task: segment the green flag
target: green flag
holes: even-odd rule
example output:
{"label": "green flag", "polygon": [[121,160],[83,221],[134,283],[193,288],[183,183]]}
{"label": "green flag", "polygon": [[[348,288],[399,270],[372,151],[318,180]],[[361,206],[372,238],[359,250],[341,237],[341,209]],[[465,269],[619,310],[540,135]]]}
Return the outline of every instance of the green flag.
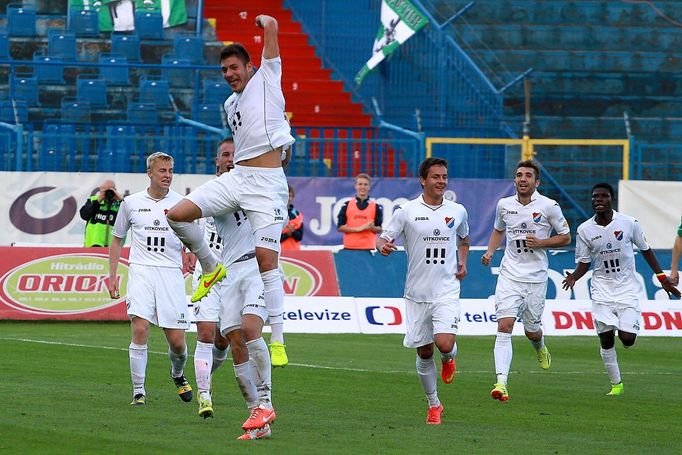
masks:
{"label": "green flag", "polygon": [[429,22],[416,7],[410,2],[406,0],[383,0],[381,8],[381,25],[375,38],[373,49],[373,54],[364,66],[357,74],[355,78],[356,83],[360,84],[366,75],[399,46],[427,24]]}
{"label": "green flag", "polygon": [[187,22],[187,15],[186,6],[184,0],[70,0],[71,7],[81,10],[83,9],[87,10],[92,9],[98,12],[99,16],[99,25],[100,31],[131,31],[135,29],[134,18],[134,14],[136,10],[145,11],[156,11],[161,13],[163,18],[163,27],[171,27],[183,24]]}

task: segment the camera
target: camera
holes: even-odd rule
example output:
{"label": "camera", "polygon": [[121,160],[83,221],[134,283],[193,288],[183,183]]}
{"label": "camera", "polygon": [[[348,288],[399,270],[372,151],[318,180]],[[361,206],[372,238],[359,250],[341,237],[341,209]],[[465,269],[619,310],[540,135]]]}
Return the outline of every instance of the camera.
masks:
{"label": "camera", "polygon": [[105,191],[105,199],[108,201],[113,201],[115,198],[115,192],[111,189],[109,189]]}

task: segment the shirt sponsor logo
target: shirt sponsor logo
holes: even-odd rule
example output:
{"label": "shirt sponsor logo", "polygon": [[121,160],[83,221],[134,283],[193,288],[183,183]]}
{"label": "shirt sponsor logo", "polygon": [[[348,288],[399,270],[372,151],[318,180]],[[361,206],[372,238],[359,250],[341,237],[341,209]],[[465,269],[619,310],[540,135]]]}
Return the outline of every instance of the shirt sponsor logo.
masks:
{"label": "shirt sponsor logo", "polygon": [[618,231],[614,231],[614,235],[617,240],[620,241],[623,239],[623,231],[621,230],[616,230]]}
{"label": "shirt sponsor logo", "polygon": [[428,221],[429,219],[429,217],[425,216],[416,216],[414,220],[415,221]]}
{"label": "shirt sponsor logo", "polygon": [[590,241],[594,241],[602,238],[602,236],[601,235],[597,235],[597,236],[591,238]]}
{"label": "shirt sponsor logo", "polygon": [[138,212],[142,213],[147,212],[151,212],[152,210],[148,208],[142,208],[138,209]]}

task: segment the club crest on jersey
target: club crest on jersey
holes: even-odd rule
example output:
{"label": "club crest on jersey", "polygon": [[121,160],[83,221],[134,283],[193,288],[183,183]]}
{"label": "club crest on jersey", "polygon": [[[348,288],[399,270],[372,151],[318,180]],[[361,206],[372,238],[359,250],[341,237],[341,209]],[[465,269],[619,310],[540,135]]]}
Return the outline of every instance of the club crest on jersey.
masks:
{"label": "club crest on jersey", "polygon": [[538,223],[540,222],[542,218],[542,214],[541,213],[533,212],[532,214],[532,218],[534,223]]}
{"label": "club crest on jersey", "polygon": [[617,230],[619,231],[614,231],[614,235],[617,240],[620,241],[623,239],[623,231],[621,230]]}
{"label": "club crest on jersey", "polygon": [[448,228],[452,229],[454,227],[455,221],[454,217],[445,217],[445,222]]}

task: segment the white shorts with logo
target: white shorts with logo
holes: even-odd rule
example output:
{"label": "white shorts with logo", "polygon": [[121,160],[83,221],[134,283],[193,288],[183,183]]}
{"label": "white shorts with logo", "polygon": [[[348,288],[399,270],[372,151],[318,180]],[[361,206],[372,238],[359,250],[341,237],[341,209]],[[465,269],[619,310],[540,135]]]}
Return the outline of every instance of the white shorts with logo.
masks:
{"label": "white shorts with logo", "polygon": [[127,313],[130,318],[135,316],[140,317],[162,328],[179,329],[188,330],[190,321],[185,293],[185,281],[180,268],[160,267],[135,264],[130,264],[129,269],[126,301]]}
{"label": "white shorts with logo", "polygon": [[547,288],[547,282],[539,283],[530,283],[514,281],[499,274],[495,294],[495,307],[497,320],[509,317],[516,318],[521,318],[526,331],[532,333],[537,332],[541,329]]}
{"label": "white shorts with logo", "polygon": [[214,216],[244,210],[254,232],[273,226],[278,226],[271,232],[277,232],[276,236],[268,234],[262,245],[256,240],[256,245],[279,251],[279,242],[282,226],[288,219],[287,203],[288,199],[288,187],[286,177],[282,168],[267,168],[244,166],[237,165],[233,170],[203,184],[185,197],[194,203],[201,209],[202,217]]}
{"label": "white shorts with logo", "polygon": [[241,318],[243,314],[252,314],[258,316],[265,322],[268,317],[263,295],[264,287],[255,257],[241,262],[235,262],[227,268],[226,278],[221,282],[220,327],[220,331],[224,335],[241,326]]}
{"label": "white shorts with logo", "polygon": [[415,348],[428,345],[434,341],[434,335],[439,333],[452,334],[457,334],[460,317],[461,307],[460,302],[458,297],[454,298],[451,297],[437,302],[416,302],[407,298],[404,299],[405,303],[406,333],[404,338],[403,345],[408,348]]}
{"label": "white shorts with logo", "polygon": [[634,299],[618,302],[592,301],[592,314],[595,325],[595,331],[599,334],[613,330],[619,330],[639,335],[640,327],[641,308],[638,300]]}

